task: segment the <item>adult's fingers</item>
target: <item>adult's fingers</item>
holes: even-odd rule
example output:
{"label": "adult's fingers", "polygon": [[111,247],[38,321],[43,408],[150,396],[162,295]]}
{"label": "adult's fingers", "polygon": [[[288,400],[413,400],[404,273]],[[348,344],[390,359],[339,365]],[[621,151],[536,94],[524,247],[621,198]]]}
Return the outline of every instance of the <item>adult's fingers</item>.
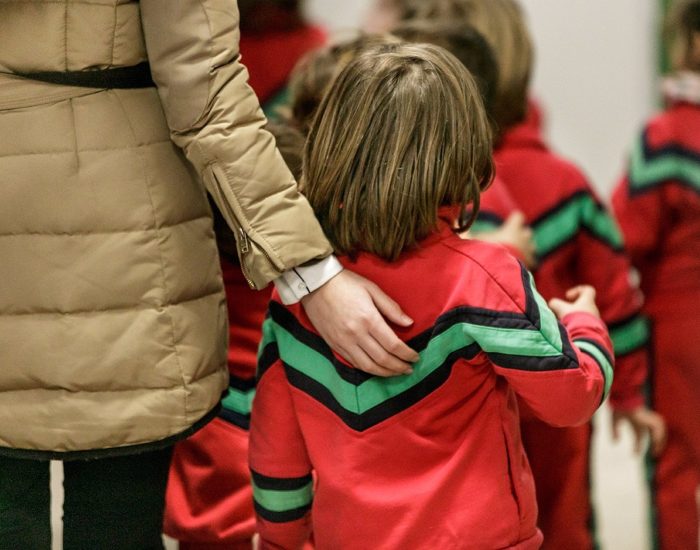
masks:
{"label": "adult's fingers", "polygon": [[372,359],[358,344],[348,350],[348,358],[353,366],[369,374],[384,377],[392,377],[404,374],[404,372],[391,370],[384,367]]}
{"label": "adult's fingers", "polygon": [[[373,323],[370,332],[371,335],[378,344],[382,348],[392,356],[401,361],[403,366],[401,370],[405,372],[410,371],[410,363],[414,363],[420,359],[420,355],[399,338],[388,325],[383,318],[378,318]],[[382,363],[386,367],[390,366]]]}
{"label": "adult's fingers", "polygon": [[371,334],[369,337],[357,342],[358,347],[376,364],[393,373],[398,374],[409,374],[413,371],[410,367],[406,368],[407,363],[401,360],[396,356],[385,349]]}
{"label": "adult's fingers", "polygon": [[392,299],[375,284],[367,281],[365,287],[380,313],[391,321],[401,326],[407,327],[413,324],[413,320],[407,315],[403,311],[397,302]]}

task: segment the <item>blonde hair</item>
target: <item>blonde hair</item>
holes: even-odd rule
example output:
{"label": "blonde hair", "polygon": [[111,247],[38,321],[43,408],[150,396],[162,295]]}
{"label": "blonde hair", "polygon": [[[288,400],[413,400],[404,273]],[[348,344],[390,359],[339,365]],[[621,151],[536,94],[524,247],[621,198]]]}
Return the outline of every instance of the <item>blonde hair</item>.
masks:
{"label": "blonde hair", "polygon": [[479,194],[490,182],[493,174],[490,128],[475,81],[458,60],[442,48],[424,45],[387,45],[369,51],[349,63],[337,77],[321,103],[310,130],[304,154],[304,190],[329,239],[338,253],[352,255],[360,251],[367,251],[387,260],[395,260],[402,252],[415,246],[437,227],[440,206],[460,205],[462,214],[470,201],[474,205],[469,224],[478,212]]}
{"label": "blonde hair", "polygon": [[320,104],[326,90],[337,74],[351,61],[367,49],[386,44],[394,44],[400,41],[391,35],[368,34],[360,32],[353,36],[339,40],[325,47],[313,51],[304,56],[295,67],[290,78],[289,89],[291,116],[291,124],[304,134],[307,134],[317,108]]}
{"label": "blonde hair", "polygon": [[500,129],[504,130],[524,120],[527,113],[527,97],[534,59],[534,46],[521,8],[516,0],[395,0],[401,18],[405,20],[416,19],[447,19],[469,23],[486,38],[495,53],[499,74],[498,83],[494,105],[494,117]]}
{"label": "blonde hair", "polygon": [[697,38],[700,34],[700,0],[679,0],[674,3],[665,24],[665,38],[668,46],[672,68],[678,70],[700,71],[700,52],[696,46]]}

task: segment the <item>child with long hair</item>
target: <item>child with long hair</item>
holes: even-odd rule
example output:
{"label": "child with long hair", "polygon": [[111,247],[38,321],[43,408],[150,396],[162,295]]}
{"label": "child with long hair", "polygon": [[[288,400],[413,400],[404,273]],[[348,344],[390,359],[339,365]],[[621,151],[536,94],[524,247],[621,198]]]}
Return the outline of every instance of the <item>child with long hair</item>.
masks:
{"label": "child with long hair", "polygon": [[[630,262],[624,251],[622,238],[612,218],[579,169],[550,150],[544,142],[538,129],[528,121],[528,95],[534,55],[532,41],[520,5],[515,0],[387,0],[384,6],[394,5],[396,18],[447,19],[468,22],[484,35],[494,50],[499,71],[492,113],[497,133],[495,154],[497,184],[504,185],[534,231],[537,261],[535,280],[544,297],[551,298],[578,284],[591,284],[597,289],[602,316],[611,330],[617,360],[616,375],[611,395],[615,431],[622,420],[630,422],[636,434],[638,448],[644,434],[650,433],[654,452],[660,451],[665,436],[663,420],[645,406],[643,390],[648,374],[649,336],[645,318],[641,314],[642,294],[630,281]],[[593,512],[590,497],[590,424],[566,429],[549,426],[529,413],[527,404],[523,404],[523,440],[535,475],[541,527],[545,536],[544,548],[589,550],[594,547]],[[492,201],[481,211],[480,220],[497,226],[509,213]]]}
{"label": "child with long hair", "polygon": [[667,102],[666,110],[649,121],[638,138],[630,156],[627,173],[613,194],[613,205],[635,267],[640,271],[642,287],[646,296],[645,312],[651,319],[654,358],[650,394],[652,404],[666,419],[668,426],[668,443],[663,453],[655,458],[651,474],[656,546],[662,549],[696,549],[698,542],[698,510],[694,496],[700,485],[700,307],[700,0],[676,2],[668,22],[671,59],[674,73],[665,79],[663,87]]}
{"label": "child with long hair", "polygon": [[578,287],[566,293],[571,302],[552,300],[550,309],[535,289],[530,273],[500,246],[459,238],[452,227],[471,202],[470,223],[478,209],[478,196],[492,177],[490,128],[475,81],[456,57],[433,45],[385,45],[365,53],[346,66],[333,82],[314,118],[304,154],[304,189],[342,263],[390,289],[416,322],[398,333],[421,354],[410,375],[389,380],[367,375],[338,359],[313,328],[302,309],[272,300],[259,356],[258,387],[252,413],[250,459],[261,548],[297,548],[312,528],[317,549],[351,548],[501,548],[534,549],[541,545],[532,475],[520,440],[517,395],[542,419],[559,426],[585,423],[603,400],[612,381],[612,347],[605,327],[597,314],[592,287]]}

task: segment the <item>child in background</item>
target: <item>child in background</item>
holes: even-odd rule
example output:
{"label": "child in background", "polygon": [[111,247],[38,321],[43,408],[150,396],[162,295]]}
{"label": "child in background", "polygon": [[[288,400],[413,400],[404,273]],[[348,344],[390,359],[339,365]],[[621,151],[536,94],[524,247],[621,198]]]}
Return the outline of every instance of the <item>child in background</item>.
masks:
{"label": "child in background", "polygon": [[[228,395],[224,398],[220,415],[192,437],[178,443],[175,447],[167,489],[164,532],[179,541],[179,550],[250,550],[255,527],[252,493],[247,457],[251,405],[255,389],[255,374],[257,362],[257,351],[262,335],[262,327],[271,292],[252,290],[243,276],[238,260],[234,234],[212,202],[214,224],[227,299],[229,326],[228,366],[230,375]],[[300,179],[304,138],[292,128],[278,124],[269,124],[267,128],[276,138],[277,146],[295,178]]]}
{"label": "child in background", "polygon": [[452,227],[468,203],[474,202],[492,175],[490,129],[476,84],[462,64],[445,50],[431,45],[383,45],[354,59],[335,79],[314,118],[304,155],[304,189],[341,261],[373,281],[388,286],[416,323],[398,333],[422,355],[410,375],[386,380],[367,375],[340,361],[313,329],[302,309],[272,300],[260,352],[258,391],[253,405],[250,456],[261,548],[297,548],[312,528],[318,550],[363,548],[410,549],[504,548],[535,549],[541,545],[532,476],[520,441],[516,394],[544,420],[561,426],[586,422],[602,400],[612,378],[611,342],[595,308],[593,288],[580,286],[566,294],[573,303],[556,300],[550,304],[564,322],[562,326],[535,290],[529,273],[501,247],[457,237]]}
{"label": "child in background", "polygon": [[665,451],[656,458],[651,482],[656,523],[655,541],[661,549],[698,549],[698,512],[694,498],[700,483],[700,291],[700,0],[678,2],[669,21],[672,63],[676,72],[664,81],[667,109],[648,123],[638,138],[629,160],[628,172],[613,194],[613,205],[634,264],[640,272],[642,287],[646,296],[645,313],[651,318],[654,358],[651,387],[651,402],[668,422],[668,442]]}
{"label": "child in background", "polygon": [[[534,230],[538,266],[534,277],[544,297],[551,298],[578,284],[591,284],[597,289],[602,316],[610,328],[617,357],[616,378],[611,393],[615,430],[622,419],[629,420],[635,431],[639,448],[643,434],[649,431],[653,451],[658,452],[663,445],[664,427],[662,419],[646,408],[642,389],[648,373],[648,333],[645,319],[640,315],[641,293],[630,282],[630,264],[623,250],[621,237],[613,220],[578,169],[549,150],[543,142],[536,127],[527,122],[528,91],[533,55],[531,40],[519,6],[512,0],[439,0],[416,3],[409,0],[397,1],[408,13],[428,17],[464,18],[482,33],[494,49],[499,66],[499,78],[494,105],[494,117],[499,133],[495,156],[497,175]],[[523,441],[535,475],[541,527],[545,536],[545,548],[589,550],[594,547],[593,514],[590,498],[590,452],[591,424],[563,429],[550,426],[535,417],[523,402]],[[492,210],[485,212],[487,220],[500,221],[506,213]]]}
{"label": "child in background", "polygon": [[273,120],[280,119],[278,111],[287,102],[287,86],[291,71],[296,64],[306,53],[322,46],[326,41],[326,33],[322,28],[309,24],[303,14],[303,0],[238,0],[241,33],[240,50],[243,61],[250,74],[249,83],[258,97],[267,117]]}
{"label": "child in background", "polygon": [[[470,72],[476,81],[483,100],[487,115],[492,118],[498,80],[498,67],[492,49],[482,35],[470,25],[459,20],[435,19],[419,19],[402,23],[391,32],[406,41],[417,43],[428,43],[444,48],[455,56]],[[499,219],[497,224],[489,223],[481,213],[465,237],[471,237],[505,246],[530,269],[536,267],[534,242],[532,230],[526,225],[524,216],[517,208],[505,185],[499,184],[497,180],[481,195],[479,207],[506,213],[504,217]]]}
{"label": "child in background", "polygon": [[335,41],[325,47],[311,51],[300,60],[292,72],[289,84],[290,124],[306,136],[312,123],[315,112],[320,104],[327,89],[337,74],[350,62],[367,49],[386,44],[395,44],[399,42],[398,38],[384,34],[368,34],[361,32],[355,35]]}

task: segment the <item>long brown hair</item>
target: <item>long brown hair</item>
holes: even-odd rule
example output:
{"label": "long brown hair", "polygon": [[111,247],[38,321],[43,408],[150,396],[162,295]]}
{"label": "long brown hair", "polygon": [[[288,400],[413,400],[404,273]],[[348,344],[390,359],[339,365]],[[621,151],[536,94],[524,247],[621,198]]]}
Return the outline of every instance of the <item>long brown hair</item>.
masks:
{"label": "long brown hair", "polygon": [[471,75],[455,57],[441,48],[424,44],[382,46],[368,51],[351,62],[336,78],[322,101],[311,127],[304,154],[304,190],[329,239],[338,253],[345,254],[367,251],[387,260],[394,260],[404,251],[415,246],[437,227],[439,207],[457,205],[463,212],[467,204],[473,203],[472,221],[478,210],[479,194],[491,181],[493,170],[491,155],[491,132],[477,86]]}

